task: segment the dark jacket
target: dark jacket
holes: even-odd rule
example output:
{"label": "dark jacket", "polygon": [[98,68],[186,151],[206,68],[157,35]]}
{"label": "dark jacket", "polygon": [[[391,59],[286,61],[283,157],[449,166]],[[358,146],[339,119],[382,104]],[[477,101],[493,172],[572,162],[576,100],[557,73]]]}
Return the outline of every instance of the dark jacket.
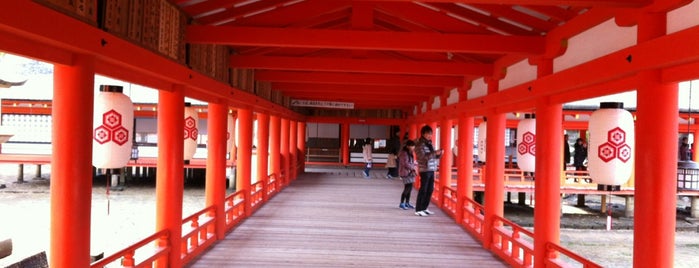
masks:
{"label": "dark jacket", "polygon": [[436,153],[432,144],[432,140],[428,140],[421,136],[417,141],[415,151],[417,156],[417,160],[420,172],[432,171],[436,171],[438,165],[437,161],[440,157]]}

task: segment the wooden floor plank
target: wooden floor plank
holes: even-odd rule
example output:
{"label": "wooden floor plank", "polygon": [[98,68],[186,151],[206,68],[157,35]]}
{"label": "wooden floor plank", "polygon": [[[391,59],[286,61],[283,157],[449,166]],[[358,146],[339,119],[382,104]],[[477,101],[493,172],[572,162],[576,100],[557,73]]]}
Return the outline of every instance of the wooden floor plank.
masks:
{"label": "wooden floor plank", "polygon": [[[193,262],[189,267],[390,267],[402,266],[417,267],[508,267],[486,250],[468,234],[435,206],[430,207],[437,214],[427,217],[414,216],[414,211],[398,209],[399,199],[403,186],[399,180],[380,179],[383,174],[374,173],[371,180],[362,178],[361,171],[353,172],[338,171],[323,173],[306,173],[277,195],[207,252]],[[414,203],[417,193],[413,191],[410,203]]]}

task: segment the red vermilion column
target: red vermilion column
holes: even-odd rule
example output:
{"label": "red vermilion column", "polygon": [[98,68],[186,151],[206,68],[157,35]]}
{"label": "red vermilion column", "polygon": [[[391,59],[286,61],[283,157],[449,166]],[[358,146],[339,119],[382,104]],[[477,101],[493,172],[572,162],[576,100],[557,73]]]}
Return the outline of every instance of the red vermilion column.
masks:
{"label": "red vermilion column", "polygon": [[250,200],[252,159],[253,131],[253,114],[251,110],[247,109],[238,109],[238,144],[237,157],[236,180],[236,191],[243,191],[245,198],[245,212],[247,216],[251,215],[251,204]]}
{"label": "red vermilion column", "polygon": [[160,90],[158,98],[157,116],[158,142],[158,151],[156,181],[156,231],[169,230],[168,242],[171,248],[167,264],[163,262],[157,262],[156,267],[181,267],[181,240],[184,167],[184,140],[180,131],[172,131],[184,129],[184,98],[182,86],[175,86],[172,91]]}
{"label": "red vermilion column", "polygon": [[[676,221],[676,176],[677,170],[676,161],[678,153],[677,141],[678,137],[677,129],[678,123],[678,87],[677,83],[665,84],[661,83],[661,74],[659,70],[651,70],[638,73],[637,100],[636,144],[642,145],[635,148],[635,200],[637,209],[634,213],[634,250],[633,261],[634,267],[672,267],[674,258],[674,238]],[[637,42],[642,43],[664,35],[666,27],[666,19],[665,14],[643,14],[639,16]]]}
{"label": "red vermilion column", "polygon": [[492,229],[494,225],[494,217],[498,216],[502,217],[504,213],[503,203],[504,187],[504,160],[505,154],[504,139],[505,125],[506,121],[505,114],[499,113],[488,114],[486,150],[487,148],[486,161],[485,206],[485,225],[483,228],[484,240],[483,238],[484,248],[490,249],[493,242]]}
{"label": "red vermilion column", "polygon": [[699,129],[697,129],[693,131],[694,140],[691,147],[692,152],[691,153],[691,157],[692,161],[696,161],[695,162],[699,160]]}
{"label": "red vermilion column", "polygon": [[[435,148],[436,148],[440,145],[436,143],[437,137],[437,129],[438,125],[437,122],[430,122],[428,125],[430,126],[433,132],[432,141]],[[420,131],[418,129],[418,137],[422,136],[421,135]],[[439,148],[441,148],[440,146]]]}
{"label": "red vermilion column", "polygon": [[[257,113],[257,171],[258,181],[262,181],[265,187],[267,186],[268,182],[269,175],[268,171],[269,153],[269,126],[270,126],[269,122],[270,118],[269,115],[262,113]],[[264,200],[267,200],[267,191],[263,191],[262,195]]]}
{"label": "red vermilion column", "polygon": [[282,179],[282,185],[284,186],[288,185],[290,176],[289,175],[290,171],[289,160],[289,120],[282,117],[281,122],[281,136],[280,140],[281,156],[281,170],[283,174]]}
{"label": "red vermilion column", "polygon": [[298,173],[297,166],[297,154],[298,156],[297,149],[297,122],[290,119],[289,124],[290,124],[289,131],[289,154],[290,176],[290,182],[296,179],[297,171]]}
{"label": "red vermilion column", "polygon": [[452,120],[445,118],[443,118],[440,123],[441,128],[440,137],[440,147],[444,150],[441,158],[440,159],[439,176],[440,174],[440,183],[441,189],[438,191],[442,194],[436,198],[441,201],[444,197],[444,190],[447,187],[451,187],[452,165],[453,158],[452,149],[451,135],[452,124]]}
{"label": "red vermilion column", "polygon": [[208,108],[208,117],[207,119],[208,129],[206,175],[205,194],[207,207],[211,206],[215,206],[215,223],[216,235],[218,239],[224,239],[226,230],[224,208],[226,188],[226,183],[225,179],[226,175],[227,132],[228,116],[227,106],[223,104],[209,103]]}
{"label": "red vermilion column", "polygon": [[50,188],[51,221],[50,248],[50,267],[89,267],[91,215],[92,181],[92,149],[93,127],[92,123],[94,87],[94,58],[81,55],[74,55],[74,65],[54,65],[54,98],[52,108],[53,128],[52,157],[51,170],[52,178]]}
{"label": "red vermilion column", "polygon": [[237,135],[237,131],[236,126],[238,118],[237,114],[237,110],[236,112],[233,116],[233,123],[231,131],[231,137],[233,140],[232,144],[231,151],[230,159],[232,162],[237,164],[237,159],[236,161],[237,155],[237,141],[236,139]]}
{"label": "red vermilion column", "polygon": [[305,170],[305,166],[306,138],[306,123],[304,122],[298,122],[297,125],[297,143],[298,153],[300,154],[297,158],[300,162],[300,168],[297,173],[303,173]]}
{"label": "red vermilion column", "polygon": [[275,184],[278,192],[281,188],[281,176],[280,178],[281,166],[280,151],[281,121],[279,116],[272,115],[270,118],[270,126],[269,135],[270,133],[269,150],[270,156],[269,169],[270,173],[274,174],[276,183]]}
{"label": "red vermilion column", "polygon": [[474,130],[474,118],[470,116],[461,115],[458,120],[458,147],[457,145],[459,163],[458,161],[457,166],[458,170],[457,175],[457,195],[458,197],[456,223],[462,223],[463,217],[463,207],[465,199],[473,199],[472,193],[473,191],[473,152]]}
{"label": "red vermilion column", "polygon": [[348,166],[349,164],[349,150],[350,134],[350,130],[349,123],[342,123],[340,124],[341,132],[340,143],[341,153],[341,161],[344,166]]}
{"label": "red vermilion column", "polygon": [[418,138],[419,134],[418,132],[418,128],[417,124],[413,123],[414,124],[410,124],[409,128],[409,132],[408,133],[409,139],[414,141]]}

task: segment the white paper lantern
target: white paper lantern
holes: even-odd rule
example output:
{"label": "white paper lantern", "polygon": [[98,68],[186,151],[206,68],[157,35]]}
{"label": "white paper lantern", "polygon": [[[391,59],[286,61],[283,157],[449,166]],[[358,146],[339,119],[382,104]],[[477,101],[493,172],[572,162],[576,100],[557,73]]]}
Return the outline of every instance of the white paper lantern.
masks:
{"label": "white paper lantern", "polygon": [[486,145],[487,127],[487,123],[488,122],[484,121],[478,126],[478,132],[477,147],[478,157],[479,161],[484,162],[486,161]]}
{"label": "white paper lantern", "polygon": [[521,120],[518,124],[517,131],[517,164],[522,171],[529,172],[535,172],[536,138],[536,123],[535,119],[529,117],[529,115],[525,115],[525,119]]}
{"label": "white paper lantern", "polygon": [[93,127],[93,146],[92,163],[96,168],[111,169],[115,169],[125,167],[131,156],[134,114],[133,104],[128,96],[122,94],[122,86],[104,85],[100,85],[100,91],[96,97],[94,108]]}
{"label": "white paper lantern", "polygon": [[234,129],[235,125],[235,119],[232,114],[229,114],[227,118],[227,134],[226,139],[227,137],[227,147],[226,152],[230,154],[231,152],[232,147],[234,143],[235,137]]}
{"label": "white paper lantern", "polygon": [[198,132],[198,114],[197,110],[187,103],[185,109],[184,118],[184,160],[188,161],[192,159],[195,153],[197,148]]}
{"label": "white paper lantern", "polygon": [[607,102],[600,103],[600,109],[591,114],[589,122],[590,138],[588,149],[588,163],[590,175],[593,181],[601,185],[609,185],[618,186],[627,182],[632,174],[634,156],[635,134],[633,116],[627,111],[623,109],[623,103]]}

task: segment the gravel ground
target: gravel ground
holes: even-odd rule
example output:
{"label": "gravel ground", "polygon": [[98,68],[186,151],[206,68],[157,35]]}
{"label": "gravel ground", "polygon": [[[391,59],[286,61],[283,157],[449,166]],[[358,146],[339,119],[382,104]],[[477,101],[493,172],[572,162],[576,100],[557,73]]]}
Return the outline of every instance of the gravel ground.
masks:
{"label": "gravel ground", "polygon": [[[587,196],[585,208],[574,207],[577,203],[576,196],[572,195],[563,199],[563,214],[561,218],[561,232],[560,239],[563,246],[605,267],[632,267],[633,231],[633,219],[622,217],[624,209],[624,199],[613,196],[611,203],[614,209],[613,226],[612,231],[606,231],[606,216],[599,212],[600,207],[599,196]],[[49,225],[49,193],[48,180],[34,180],[34,166],[25,166],[25,184],[16,184],[17,165],[0,164],[0,185],[5,184],[6,188],[0,190],[0,215],[4,215],[0,221],[0,238],[12,236],[14,245],[13,255],[0,260],[0,267],[4,267],[31,255],[48,249]],[[97,182],[93,189],[92,206],[92,254],[103,252],[108,253],[116,251],[155,232],[155,189],[151,186],[133,186],[124,191],[111,191],[109,197],[109,214],[107,214],[107,200],[106,189],[103,182]],[[685,208],[687,200],[678,198],[678,229],[675,239],[675,267],[699,267],[699,233],[696,225],[683,221],[689,215]],[[516,199],[505,207],[505,217],[529,229],[533,224],[533,210],[529,205],[529,195],[525,206],[519,206]],[[185,188],[183,211],[183,215],[190,215],[204,208],[204,189],[199,185],[191,185]],[[44,165],[42,177],[48,179],[50,168]]]}

